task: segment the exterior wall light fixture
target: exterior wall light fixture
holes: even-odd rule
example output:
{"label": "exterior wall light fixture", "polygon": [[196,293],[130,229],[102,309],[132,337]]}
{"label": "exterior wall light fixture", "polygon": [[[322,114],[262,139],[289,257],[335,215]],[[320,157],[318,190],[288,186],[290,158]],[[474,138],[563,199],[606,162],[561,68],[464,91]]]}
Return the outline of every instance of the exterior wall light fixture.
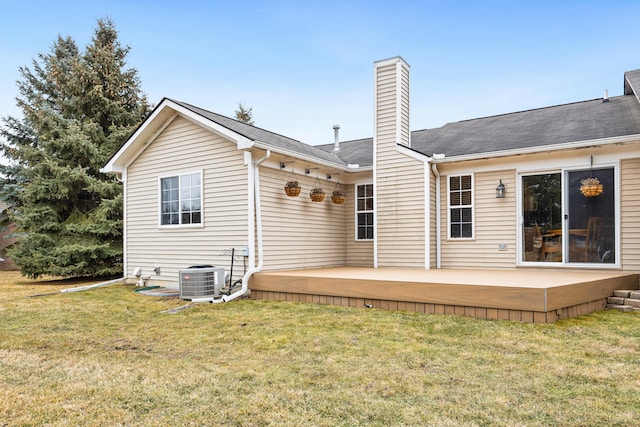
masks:
{"label": "exterior wall light fixture", "polygon": [[506,191],[506,187],[504,184],[500,178],[500,180],[498,185],[496,188],[496,198],[504,198],[505,196]]}

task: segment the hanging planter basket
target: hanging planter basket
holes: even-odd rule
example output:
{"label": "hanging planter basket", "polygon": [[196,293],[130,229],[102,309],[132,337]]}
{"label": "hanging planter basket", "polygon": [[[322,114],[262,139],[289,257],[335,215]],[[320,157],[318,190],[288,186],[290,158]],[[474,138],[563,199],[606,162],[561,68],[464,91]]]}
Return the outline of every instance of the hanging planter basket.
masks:
{"label": "hanging planter basket", "polygon": [[292,163],[291,172],[284,188],[286,195],[290,197],[297,197],[301,192],[301,187],[298,181],[295,173],[293,167]]}
{"label": "hanging planter basket", "polygon": [[[336,182],[335,187],[331,195],[331,199],[334,204],[344,204],[346,200],[346,195],[344,191],[340,189],[340,182],[339,177]],[[334,175],[338,175],[340,174],[336,174]]]}
{"label": "hanging planter basket", "polygon": [[286,184],[284,188],[286,195],[290,197],[294,197],[298,196],[301,192],[301,187],[298,181],[296,180],[291,180],[286,182]]}
{"label": "hanging planter basket", "polygon": [[586,197],[595,197],[600,195],[603,191],[603,186],[600,182],[598,178],[592,177],[581,180],[580,192]]}
{"label": "hanging planter basket", "polygon": [[311,190],[310,193],[310,197],[312,202],[320,202],[324,201],[325,197],[325,193],[321,185],[320,184],[319,179],[316,177],[314,184],[314,186]]}
{"label": "hanging planter basket", "polygon": [[334,204],[341,204],[345,203],[346,199],[346,197],[344,191],[337,189],[336,189],[332,192],[331,199]]}
{"label": "hanging planter basket", "polygon": [[590,156],[590,171],[591,177],[583,179],[580,182],[581,185],[580,188],[581,193],[586,197],[595,197],[600,195],[603,191],[603,186],[597,177],[593,177],[593,156]]}
{"label": "hanging planter basket", "polygon": [[323,189],[321,188],[313,188],[310,193],[310,197],[312,202],[322,202],[325,198],[325,193]]}

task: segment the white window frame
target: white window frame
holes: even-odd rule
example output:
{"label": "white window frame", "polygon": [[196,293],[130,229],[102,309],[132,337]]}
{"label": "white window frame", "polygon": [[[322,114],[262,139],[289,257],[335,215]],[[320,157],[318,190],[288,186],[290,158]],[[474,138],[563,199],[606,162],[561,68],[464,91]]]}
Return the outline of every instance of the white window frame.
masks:
{"label": "white window frame", "polygon": [[[475,198],[475,178],[473,173],[463,173],[459,174],[447,175],[446,179],[447,181],[447,240],[456,241],[467,241],[475,239],[475,227],[476,223],[475,218],[475,206],[474,202]],[[462,209],[463,208],[471,208],[471,237],[451,237],[451,220],[452,222],[451,212],[452,208]],[[471,194],[471,205],[461,205],[451,206],[451,178],[452,178],[469,176],[471,180],[471,186],[470,190]]]}
{"label": "white window frame", "polygon": [[[197,171],[183,172],[164,175],[158,177],[158,224],[159,228],[200,228],[204,227],[204,211],[203,188],[204,184],[203,179],[203,173],[201,169]],[[162,179],[179,178],[179,184],[181,181],[182,177],[198,174],[200,178],[199,199],[200,197],[200,222],[196,223],[182,224],[182,212],[180,204],[179,207],[179,211],[178,215],[179,219],[179,224],[162,224]],[[179,195],[178,197],[179,203],[182,200],[181,187],[180,183],[178,187],[179,191]]]}
{"label": "white window frame", "polygon": [[[372,182],[366,182],[364,183],[360,183],[354,184],[354,201],[355,199],[354,210],[355,214],[354,219],[355,229],[355,233],[354,237],[356,241],[364,241],[369,242],[374,240],[376,235],[375,218],[375,190]],[[358,210],[358,186],[372,186],[372,194],[373,208],[368,210]],[[359,214],[371,214],[373,223],[371,227],[373,230],[373,234],[372,238],[366,238],[362,239],[358,237],[359,235],[359,223],[358,218]]]}

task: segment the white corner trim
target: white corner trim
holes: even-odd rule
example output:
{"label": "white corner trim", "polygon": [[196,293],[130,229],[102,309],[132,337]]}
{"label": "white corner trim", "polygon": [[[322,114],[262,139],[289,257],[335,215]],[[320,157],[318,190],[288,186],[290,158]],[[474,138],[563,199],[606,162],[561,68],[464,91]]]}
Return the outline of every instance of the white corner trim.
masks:
{"label": "white corner trim", "polygon": [[128,188],[127,171],[126,167],[122,173],[123,197],[122,235],[123,249],[123,277],[127,277],[128,261],[128,219],[128,205],[127,201],[128,195]]}
{"label": "white corner trim", "polygon": [[[378,176],[377,160],[378,142],[378,130],[377,126],[378,120],[378,68],[386,65],[384,61],[379,61],[374,63],[373,78],[374,83],[373,88],[374,105],[373,106],[373,142],[372,146],[373,152],[373,168],[372,172],[373,178],[373,189],[374,203],[373,222],[374,226],[373,245],[373,267],[378,269],[378,231],[377,214],[378,200],[377,196]],[[357,199],[356,201],[356,208],[357,206]],[[356,229],[357,227],[357,220],[356,222]]]}
{"label": "white corner trim", "polygon": [[396,92],[395,106],[396,110],[395,119],[396,134],[395,136],[396,144],[401,143],[402,139],[402,62],[398,61],[396,64],[395,74],[396,84],[395,90]]}
{"label": "white corner trim", "polygon": [[431,230],[430,221],[431,217],[430,202],[431,201],[430,194],[430,184],[431,180],[430,176],[431,174],[429,161],[425,161],[423,164],[424,182],[424,188],[423,192],[424,202],[424,230],[425,234],[424,238],[425,266],[427,270],[431,269],[431,261],[430,263],[431,255]]}

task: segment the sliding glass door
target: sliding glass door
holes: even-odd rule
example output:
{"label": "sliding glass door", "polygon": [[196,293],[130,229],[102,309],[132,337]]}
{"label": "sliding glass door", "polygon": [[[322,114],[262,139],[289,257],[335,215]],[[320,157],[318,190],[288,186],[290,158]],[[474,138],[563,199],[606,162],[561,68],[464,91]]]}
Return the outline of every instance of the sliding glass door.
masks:
{"label": "sliding glass door", "polygon": [[548,173],[544,174],[522,176],[523,201],[522,199],[523,215],[524,257],[524,262],[562,262],[562,212],[561,173]]}
{"label": "sliding glass door", "polygon": [[571,171],[567,172],[568,238],[568,255],[570,263],[615,263],[616,255],[615,251],[616,245],[615,239],[616,233],[614,181],[614,172],[613,168],[579,171]]}
{"label": "sliding glass door", "polygon": [[589,264],[616,264],[616,241],[615,172],[613,168],[594,169],[521,175],[521,260],[526,263]]}

